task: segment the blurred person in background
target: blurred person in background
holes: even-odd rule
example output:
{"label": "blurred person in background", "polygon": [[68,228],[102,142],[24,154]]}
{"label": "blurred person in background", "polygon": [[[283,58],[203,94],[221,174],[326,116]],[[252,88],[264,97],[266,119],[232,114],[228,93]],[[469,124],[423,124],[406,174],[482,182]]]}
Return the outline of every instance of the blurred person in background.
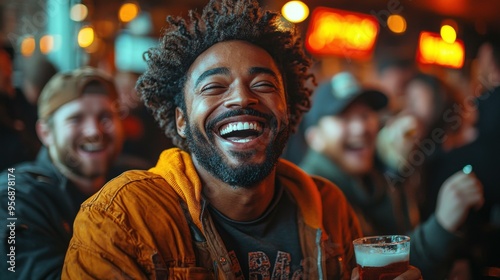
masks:
{"label": "blurred person in background", "polygon": [[388,105],[384,110],[381,115],[383,123],[392,116],[400,112],[404,107],[406,98],[404,92],[406,85],[415,72],[414,62],[410,59],[406,59],[402,57],[395,56],[391,55],[383,55],[377,58],[376,67],[376,84],[386,95],[388,99]]}
{"label": "blurred person in background", "polygon": [[[422,167],[424,160],[431,156],[440,149],[447,151],[472,143],[477,137],[477,130],[474,126],[477,117],[476,111],[469,108],[464,107],[465,96],[437,77],[432,75],[420,73],[411,78],[405,90],[405,103],[401,112],[393,117],[386,123],[378,134],[377,147],[378,155],[389,172],[400,173],[411,172]],[[415,148],[421,150],[422,156],[417,155],[409,161],[410,154],[416,154]]]}
{"label": "blurred person in background", "polygon": [[475,92],[462,96],[442,118],[449,124],[458,128],[447,135],[442,144],[436,145],[436,150],[426,162],[424,171],[427,190],[426,196],[427,200],[427,213],[436,203],[436,196],[439,190],[439,184],[455,170],[461,166],[468,165],[472,166],[476,176],[483,183],[485,204],[478,212],[472,212],[465,225],[461,230],[466,239],[459,256],[466,260],[472,279],[492,279],[488,276],[499,276],[500,260],[500,242],[498,238],[500,234],[500,190],[499,186],[500,176],[498,160],[500,156],[500,93],[500,41],[497,35],[492,34],[481,43],[477,53],[477,76],[472,78],[477,80],[478,86]]}
{"label": "blurred person in background", "polygon": [[36,134],[37,108],[37,102],[42,90],[47,83],[58,71],[56,67],[48,60],[46,56],[39,53],[35,53],[30,56],[21,58],[21,72],[20,74],[22,79],[20,90],[23,96],[23,107],[20,109],[26,121],[26,129],[30,131],[31,138],[33,142],[38,141],[36,144],[38,147],[37,151],[42,145]]}
{"label": "blurred person in background", "polygon": [[9,46],[3,46],[0,50],[0,147],[2,147],[2,151],[0,151],[0,170],[11,167],[15,164],[25,161],[35,159],[37,153],[41,145],[36,136],[35,128],[36,114],[36,110],[33,105],[29,103],[20,89],[14,87],[13,80],[13,62],[14,54]]}
{"label": "blurred person in background", "polygon": [[[474,175],[481,183],[484,200],[484,204],[480,209],[476,206],[466,210],[473,209],[456,231],[462,236],[462,242],[455,254],[455,266],[448,277],[463,279],[482,279],[483,267],[488,263],[498,262],[498,253],[491,248],[498,248],[498,243],[491,237],[494,232],[488,217],[492,210],[492,179],[499,176],[490,170],[496,163],[499,157],[492,157],[496,152],[494,147],[488,148],[480,138],[481,133],[476,123],[480,114],[474,104],[473,99],[455,89],[435,76],[427,74],[419,74],[412,78],[406,89],[407,103],[402,113],[382,129],[378,141],[378,152],[387,169],[385,174],[395,184],[409,185],[418,189],[418,196],[421,218],[425,219],[430,216],[439,205],[440,194],[444,192],[444,184],[452,175],[465,166],[473,167]],[[474,190],[467,188],[458,188],[456,192],[457,197],[469,197]],[[413,118],[413,123],[408,122],[408,118]],[[493,257],[496,252],[497,257]]]}
{"label": "blurred person in background", "polygon": [[[300,166],[308,173],[325,177],[340,187],[358,215],[364,235],[407,234],[411,237],[411,246],[410,263],[420,268],[425,279],[442,279],[449,268],[449,264],[454,248],[460,241],[457,232],[467,216],[469,208],[479,208],[483,201],[480,182],[473,176],[457,172],[444,183],[437,206],[433,215],[424,220],[419,219],[417,202],[414,196],[416,192],[391,184],[376,160],[376,144],[377,134],[380,128],[380,118],[379,113],[387,104],[387,96],[376,90],[363,88],[350,73],[344,72],[333,76],[331,80],[319,86],[315,93],[313,107],[303,120],[307,124],[306,136],[310,149]],[[455,197],[456,192],[463,191],[469,194],[465,197]]]}
{"label": "blurred person in background", "polygon": [[[488,154],[491,160],[494,156],[497,160],[500,156],[500,130],[500,110],[497,109],[500,107],[500,43],[499,34],[486,39],[480,47],[477,57],[478,63],[478,67],[477,71],[481,94],[477,98],[477,110],[478,114],[476,127],[478,131],[478,141],[480,146],[484,145],[484,150],[488,150]],[[497,184],[500,178],[495,170],[491,169],[490,174],[496,174],[495,178],[491,178],[487,181],[493,183],[489,186],[493,189],[497,191],[491,194],[497,204],[500,202],[500,193],[499,188],[494,188],[493,180]]]}
{"label": "blurred person in background", "polygon": [[[38,121],[36,125],[38,135],[44,146],[40,151],[35,161],[22,163],[3,171],[0,175],[7,183],[8,174],[15,176],[15,185],[10,188],[5,184],[0,185],[0,198],[3,205],[10,205],[7,200],[11,193],[15,192],[15,206],[15,210],[10,210],[6,207],[0,207],[0,216],[4,221],[9,217],[16,217],[15,228],[4,227],[0,232],[0,245],[2,253],[0,268],[4,279],[60,279],[64,257],[73,231],[73,222],[82,202],[100,189],[108,179],[107,175],[114,160],[121,150],[122,142],[122,129],[117,108],[118,96],[112,80],[107,76],[96,69],[89,67],[84,67],[70,72],[56,74],[43,89],[38,101]],[[15,229],[15,245],[7,241]],[[14,264],[8,254],[15,253]],[[8,271],[13,265],[15,272]]]}
{"label": "blurred person in background", "polygon": [[476,157],[471,164],[480,166],[476,173],[484,184],[486,200],[484,210],[469,223],[470,247],[473,251],[474,267],[486,280],[490,276],[500,277],[500,228],[500,166],[498,162],[500,155],[500,50],[500,34],[496,33],[486,38],[480,46],[477,55],[477,77],[479,84],[478,92],[473,95],[480,93],[476,98],[477,122],[476,126],[477,132],[477,140],[472,143],[469,148]]}
{"label": "blurred person in background", "polygon": [[497,186],[500,179],[498,160],[500,156],[500,90],[500,35],[496,34],[486,39],[481,45],[478,51],[477,58],[477,79],[479,83],[479,87],[474,94],[476,97],[476,107],[468,106],[477,111],[477,120],[476,127],[478,136],[474,144],[481,155],[481,160],[490,165],[482,171],[482,174],[478,174],[484,182],[487,197],[492,206],[495,205],[499,212],[495,215],[497,218],[496,224],[500,225],[500,188]]}
{"label": "blurred person in background", "polygon": [[46,56],[39,53],[36,53],[28,57],[23,58],[22,63],[22,91],[25,96],[26,100],[36,108],[37,102],[42,90],[47,83],[58,71],[58,70],[54,64],[48,60]]}

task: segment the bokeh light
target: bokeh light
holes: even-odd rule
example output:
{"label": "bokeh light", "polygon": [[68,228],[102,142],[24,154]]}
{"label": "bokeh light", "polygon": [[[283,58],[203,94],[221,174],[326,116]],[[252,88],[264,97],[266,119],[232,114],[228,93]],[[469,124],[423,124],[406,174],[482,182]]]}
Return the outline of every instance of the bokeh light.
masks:
{"label": "bokeh light", "polygon": [[88,15],[88,7],[83,4],[76,4],[72,6],[70,10],[70,18],[74,21],[80,22],[81,21],[85,20],[85,19]]}
{"label": "bokeh light", "polygon": [[400,15],[394,14],[390,16],[389,16],[387,20],[387,24],[389,29],[393,32],[397,34],[400,34],[405,32],[407,27],[407,24],[405,18]]}
{"label": "bokeh light", "polygon": [[119,12],[119,19],[123,22],[129,22],[135,18],[139,13],[139,7],[136,3],[128,2],[130,3],[126,3],[121,6]]}
{"label": "bokeh light", "polygon": [[46,54],[50,52],[54,49],[54,37],[50,35],[45,35],[40,38],[40,50],[42,54]]}
{"label": "bokeh light", "polygon": [[451,44],[455,42],[457,35],[455,30],[452,26],[448,25],[444,25],[441,27],[440,34],[441,36],[444,41]]}
{"label": "bokeh light", "polygon": [[36,46],[36,44],[35,40],[33,36],[27,36],[22,40],[21,44],[20,49],[22,55],[26,57],[28,57],[32,55],[35,50]]}
{"label": "bokeh light", "polygon": [[307,18],[309,14],[309,10],[308,6],[304,3],[300,1],[288,1],[282,8],[282,14],[284,18],[293,23],[298,23],[303,21]]}
{"label": "bokeh light", "polygon": [[378,34],[379,26],[376,18],[370,15],[323,7],[319,7],[313,11],[310,24],[306,36],[306,47],[309,52],[320,55],[335,55],[363,60],[369,59],[371,57]]}
{"label": "bokeh light", "polygon": [[89,26],[86,26],[81,29],[80,30],[78,34],[78,43],[80,47],[85,48],[89,46],[93,43],[95,37],[95,33],[93,28]]}
{"label": "bokeh light", "polygon": [[455,42],[451,43],[446,42],[441,38],[440,34],[428,32],[421,32],[417,54],[417,59],[420,63],[427,64],[441,65],[442,66],[459,69],[464,65],[465,51],[463,42],[459,40],[455,40]]}

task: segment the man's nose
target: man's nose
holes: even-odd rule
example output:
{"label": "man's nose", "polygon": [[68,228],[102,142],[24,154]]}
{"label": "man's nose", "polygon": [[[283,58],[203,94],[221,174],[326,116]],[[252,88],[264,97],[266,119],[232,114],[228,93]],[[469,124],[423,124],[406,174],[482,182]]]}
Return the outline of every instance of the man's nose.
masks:
{"label": "man's nose", "polygon": [[84,124],[82,132],[86,137],[92,137],[99,136],[102,134],[103,128],[101,123],[96,119],[87,119]]}
{"label": "man's nose", "polygon": [[258,104],[259,101],[255,93],[252,92],[248,87],[241,85],[236,87],[228,94],[228,95],[225,101],[224,102],[224,106],[228,108],[235,108],[233,107],[245,108],[249,107],[249,106]]}
{"label": "man's nose", "polygon": [[353,118],[349,123],[349,127],[351,134],[356,135],[360,135],[364,133],[367,129],[366,130],[367,123],[361,118]]}

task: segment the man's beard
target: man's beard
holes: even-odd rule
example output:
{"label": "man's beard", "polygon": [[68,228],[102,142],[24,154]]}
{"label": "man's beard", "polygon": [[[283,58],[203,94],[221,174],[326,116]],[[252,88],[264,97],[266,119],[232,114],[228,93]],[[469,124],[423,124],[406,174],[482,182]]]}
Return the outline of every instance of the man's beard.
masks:
{"label": "man's beard", "polygon": [[[206,139],[200,130],[195,125],[191,126],[188,118],[185,118],[188,124],[186,128],[186,140],[191,153],[195,157],[202,167],[215,177],[229,185],[235,187],[242,187],[249,188],[260,182],[269,175],[275,166],[286,144],[289,134],[289,129],[286,125],[281,131],[277,132],[277,120],[271,116],[265,115],[253,110],[236,110],[218,118],[221,119],[239,115],[248,115],[263,116],[267,119],[271,119],[270,125],[272,133],[276,135],[275,141],[268,145],[265,150],[266,160],[261,164],[244,163],[240,166],[231,167],[221,153],[216,148],[213,133],[207,133],[209,139]],[[232,155],[244,161],[254,155],[257,151],[250,151],[246,152],[232,152]],[[213,127],[217,121],[215,120],[207,124],[206,131],[214,131]]]}
{"label": "man's beard", "polygon": [[62,165],[62,167],[74,175],[83,178],[90,179],[92,180],[106,175],[109,170],[109,166],[111,165],[111,159],[106,157],[105,162],[99,162],[95,164],[90,164],[92,163],[82,161],[76,152],[67,144],[61,144],[56,142],[53,147],[56,159],[52,159],[58,161],[57,165]]}

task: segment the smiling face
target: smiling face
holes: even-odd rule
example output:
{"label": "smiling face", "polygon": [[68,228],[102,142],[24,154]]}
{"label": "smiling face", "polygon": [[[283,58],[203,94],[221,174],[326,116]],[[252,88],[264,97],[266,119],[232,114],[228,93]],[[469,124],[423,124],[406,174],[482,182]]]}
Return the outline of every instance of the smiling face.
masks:
{"label": "smiling face", "polygon": [[346,109],[338,116],[328,116],[324,117],[319,121],[315,135],[317,141],[321,142],[320,146],[321,148],[320,152],[324,154],[331,159],[347,174],[356,176],[365,174],[372,169],[374,157],[376,136],[379,128],[379,121],[377,112],[362,102],[355,102]]}
{"label": "smiling face", "polygon": [[46,127],[45,133],[42,140],[48,148],[52,161],[65,174],[78,178],[95,179],[106,175],[113,161],[121,150],[123,137],[120,119],[112,100],[106,95],[89,93],[63,105],[55,111]]}
{"label": "smiling face", "polygon": [[286,143],[289,127],[287,105],[282,76],[272,57],[264,49],[243,41],[228,41],[215,44],[200,55],[190,67],[184,89],[186,112],[178,108],[176,112],[178,133],[186,138],[197,168],[202,168],[220,180],[232,186],[249,187],[263,180],[273,169]]}

